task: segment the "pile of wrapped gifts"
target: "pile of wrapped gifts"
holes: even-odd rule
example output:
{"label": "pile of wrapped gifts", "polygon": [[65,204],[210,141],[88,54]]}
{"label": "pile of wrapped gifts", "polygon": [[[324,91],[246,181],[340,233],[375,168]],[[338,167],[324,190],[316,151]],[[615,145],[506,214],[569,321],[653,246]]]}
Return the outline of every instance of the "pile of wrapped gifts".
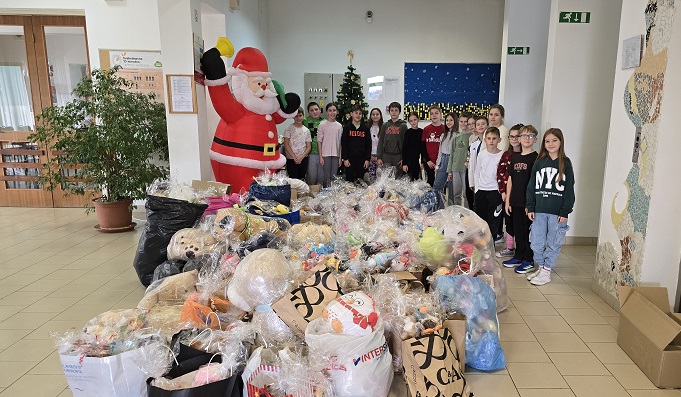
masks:
{"label": "pile of wrapped gifts", "polygon": [[147,203],[147,221],[133,266],[148,289],[136,308],[104,312],[79,329],[55,335],[64,371],[74,396],[296,396],[387,396],[395,384],[408,390],[411,396],[440,395],[473,396],[464,377],[465,366],[489,372],[505,368],[505,359],[499,341],[497,313],[507,308],[506,284],[495,256],[493,239],[486,223],[470,210],[457,206],[443,208],[441,197],[424,182],[396,180],[385,173],[369,186],[335,181],[330,188],[319,190],[275,174],[258,177],[247,194],[222,195],[215,192],[198,192],[185,185],[166,180],[153,184]]}

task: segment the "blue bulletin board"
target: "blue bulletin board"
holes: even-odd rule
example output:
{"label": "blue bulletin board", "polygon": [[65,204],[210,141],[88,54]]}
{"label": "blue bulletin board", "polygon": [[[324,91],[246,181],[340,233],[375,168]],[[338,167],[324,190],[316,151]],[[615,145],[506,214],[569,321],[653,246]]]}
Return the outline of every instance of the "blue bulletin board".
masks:
{"label": "blue bulletin board", "polygon": [[422,119],[428,119],[428,110],[432,104],[439,104],[444,113],[470,111],[476,114],[486,114],[490,105],[498,103],[500,78],[500,64],[438,63],[405,63],[404,78],[405,113],[416,111]]}

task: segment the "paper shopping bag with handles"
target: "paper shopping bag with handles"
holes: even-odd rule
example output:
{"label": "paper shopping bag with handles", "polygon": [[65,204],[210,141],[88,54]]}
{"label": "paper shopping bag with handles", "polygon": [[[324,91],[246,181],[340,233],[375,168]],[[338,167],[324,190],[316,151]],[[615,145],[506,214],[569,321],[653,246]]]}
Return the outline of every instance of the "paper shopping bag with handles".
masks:
{"label": "paper shopping bag with handles", "polygon": [[420,396],[424,397],[439,396],[473,397],[466,380],[460,370],[460,359],[454,338],[447,328],[442,328],[436,332],[419,337],[403,341],[402,348],[402,356],[404,369],[403,375],[411,396]]}
{"label": "paper shopping bag with handles", "polygon": [[340,295],[340,289],[336,278],[330,269],[325,266],[321,265],[312,269],[313,273],[307,280],[271,306],[275,313],[293,330],[295,334],[302,338],[305,338],[305,331],[309,322],[322,316],[322,312],[326,306]]}
{"label": "paper shopping bag with handles", "polygon": [[459,355],[460,367],[462,375],[465,371],[465,366],[466,330],[466,316],[461,313],[452,313],[447,316],[443,323],[443,327],[448,329],[454,340]]}
{"label": "paper shopping bag with handles", "polygon": [[60,354],[60,360],[70,389],[74,397],[146,397],[146,374],[139,369],[134,360],[138,353],[136,349],[116,355],[104,357],[95,357],[77,356]]}

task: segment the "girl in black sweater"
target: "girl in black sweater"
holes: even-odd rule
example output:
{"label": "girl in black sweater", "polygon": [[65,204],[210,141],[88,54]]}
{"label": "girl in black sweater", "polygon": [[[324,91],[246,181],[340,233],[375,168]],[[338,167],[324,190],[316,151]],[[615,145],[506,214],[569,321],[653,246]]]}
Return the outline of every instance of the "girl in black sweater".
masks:
{"label": "girl in black sweater", "polygon": [[406,131],[403,144],[402,163],[403,172],[409,175],[412,181],[415,180],[420,179],[421,175],[420,155],[423,130],[418,127],[419,119],[418,115],[414,111],[408,115],[408,121],[411,127]]}

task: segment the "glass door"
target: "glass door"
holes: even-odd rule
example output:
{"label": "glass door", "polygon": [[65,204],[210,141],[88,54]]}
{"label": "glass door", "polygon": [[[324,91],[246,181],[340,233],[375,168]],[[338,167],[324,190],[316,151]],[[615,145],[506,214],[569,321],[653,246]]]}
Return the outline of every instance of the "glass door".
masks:
{"label": "glass door", "polygon": [[[77,83],[89,70],[85,34],[85,17],[73,16],[0,16],[0,206],[58,207],[65,206],[82,206],[83,198],[77,196],[65,197],[60,189],[49,191],[36,180],[45,162],[52,156],[59,155],[48,148],[42,148],[27,138],[35,129],[35,116],[48,106],[64,104],[71,100],[70,92]],[[60,170],[69,175],[76,175],[76,170]]]}

